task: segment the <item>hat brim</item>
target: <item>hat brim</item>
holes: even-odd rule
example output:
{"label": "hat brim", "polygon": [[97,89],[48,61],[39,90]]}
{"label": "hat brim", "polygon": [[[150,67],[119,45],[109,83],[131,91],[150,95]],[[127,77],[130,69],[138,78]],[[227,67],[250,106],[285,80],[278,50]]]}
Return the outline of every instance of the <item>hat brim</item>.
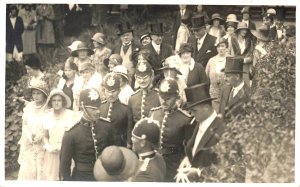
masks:
{"label": "hat brim", "polygon": [[130,30],[125,30],[121,32],[118,32],[117,35],[120,36],[126,33],[133,32],[133,29],[128,29]]}
{"label": "hat brim", "polygon": [[161,67],[163,68],[159,68],[158,70],[162,70],[171,69],[176,71],[178,73],[176,74],[182,75],[182,73],[178,70],[175,68],[165,67]]}
{"label": "hat brim", "polygon": [[228,73],[248,73],[244,71],[235,70],[231,70],[225,71],[225,69],[222,69],[221,72]]}
{"label": "hat brim", "polygon": [[25,90],[29,90],[27,91],[31,93],[33,89],[35,89],[41,91],[47,98],[49,94],[44,90],[40,88],[36,87],[31,87],[33,86],[29,87]]}
{"label": "hat brim", "polygon": [[257,31],[255,30],[251,30],[251,34],[256,37],[256,38],[265,42],[269,42],[271,40],[267,37],[262,35]]}
{"label": "hat brim", "polygon": [[60,95],[60,96],[64,97],[64,98],[66,102],[64,107],[66,108],[70,108],[71,106],[71,99],[63,92],[57,92],[50,94],[46,102],[46,107],[49,108],[53,108],[49,106],[51,101],[52,97],[56,95]]}
{"label": "hat brim", "polygon": [[100,159],[97,159],[95,163],[93,171],[95,179],[98,181],[124,181],[135,174],[138,168],[138,164],[139,162],[137,157],[135,153],[132,151],[128,149],[123,147],[119,147],[123,154],[124,155],[125,165],[122,171],[117,175],[112,175],[108,174],[104,168]]}
{"label": "hat brim", "polygon": [[224,25],[225,24],[225,20],[224,19],[220,17],[217,17],[212,19],[208,22],[211,26],[212,25],[214,20],[216,19],[220,20],[220,25]]}
{"label": "hat brim", "polygon": [[198,30],[202,28],[205,28],[207,26],[205,25],[204,25],[200,27],[192,27],[191,30]]}
{"label": "hat brim", "polygon": [[191,104],[188,102],[181,108],[185,110],[187,109],[190,109],[192,107],[205,102],[210,101],[217,99],[218,98],[209,98],[199,101],[195,102]]}
{"label": "hat brim", "polygon": [[88,56],[90,56],[94,54],[94,51],[92,49],[86,48],[80,48],[82,49],[77,49],[71,52],[71,56],[76,57],[78,57],[78,51],[85,50],[89,51],[88,52]]}
{"label": "hat brim", "polygon": [[234,32],[236,33],[241,30],[244,29],[248,30],[249,31],[251,30],[248,28],[237,28]]}
{"label": "hat brim", "polygon": [[95,38],[91,38],[91,41],[94,41],[101,44],[105,45],[105,44],[104,40],[100,41]]}

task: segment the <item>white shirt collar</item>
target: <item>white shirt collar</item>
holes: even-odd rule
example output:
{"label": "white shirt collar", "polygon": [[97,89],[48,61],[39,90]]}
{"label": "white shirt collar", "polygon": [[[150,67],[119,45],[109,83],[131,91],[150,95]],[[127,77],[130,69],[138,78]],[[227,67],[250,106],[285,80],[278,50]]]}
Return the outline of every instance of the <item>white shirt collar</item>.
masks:
{"label": "white shirt collar", "polygon": [[160,45],[155,44],[153,40],[152,42],[152,46],[153,46],[155,50],[160,50]]}
{"label": "white shirt collar", "polygon": [[204,126],[208,128],[208,127],[213,121],[217,116],[217,114],[215,110],[209,117],[202,122],[201,121],[201,125],[198,127],[203,126]]}
{"label": "white shirt collar", "polygon": [[201,44],[203,44],[203,42],[207,34],[207,31],[204,36],[200,38],[197,39],[200,40]]}
{"label": "white shirt collar", "polygon": [[238,85],[239,86],[233,87],[234,92],[233,95],[234,96],[242,89],[244,85],[244,80],[243,82]]}
{"label": "white shirt collar", "polygon": [[122,43],[122,46],[127,46],[131,45],[131,40],[130,42],[126,44]]}
{"label": "white shirt collar", "polygon": [[191,62],[189,66],[190,71],[192,71],[194,69],[195,63],[195,61],[192,57]]}

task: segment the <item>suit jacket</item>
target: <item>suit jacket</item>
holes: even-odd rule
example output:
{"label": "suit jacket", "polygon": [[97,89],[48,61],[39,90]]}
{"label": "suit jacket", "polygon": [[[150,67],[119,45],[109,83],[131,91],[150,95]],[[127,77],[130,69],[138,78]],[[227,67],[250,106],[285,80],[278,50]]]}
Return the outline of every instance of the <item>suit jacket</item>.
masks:
{"label": "suit jacket", "polygon": [[[112,48],[112,53],[110,54],[120,54],[121,50],[122,44],[123,43],[119,42]],[[133,40],[131,43],[131,51],[132,49],[131,53],[131,55],[133,51],[138,48],[139,50],[140,48],[141,47],[139,43]],[[134,63],[134,67],[136,66],[136,62],[133,60],[131,61]]]}
{"label": "suit jacket", "polygon": [[217,50],[215,44],[217,38],[207,33],[207,34],[199,51],[197,48],[197,39],[193,36],[189,37],[188,42],[189,43],[191,43],[193,47],[193,57],[195,61],[202,64],[204,68],[205,69],[209,59],[217,54]]}
{"label": "suit jacket", "polygon": [[198,168],[206,167],[211,165],[213,164],[217,164],[217,154],[213,152],[212,153],[211,147],[217,144],[219,140],[221,135],[223,134],[225,127],[225,123],[222,118],[218,117],[216,117],[206,131],[197,146],[194,157],[192,154],[192,151],[199,127],[199,123],[196,127],[192,136],[187,143],[186,149],[186,153],[192,166]]}
{"label": "suit jacket", "polygon": [[251,30],[256,30],[256,26],[254,22],[249,20],[249,24],[248,28]]}
{"label": "suit jacket", "polygon": [[190,87],[197,84],[206,83],[204,82],[208,83],[208,79],[206,74],[205,71],[204,66],[203,68],[202,64],[195,62],[194,68],[191,70],[189,72],[187,79],[187,87]]}
{"label": "suit jacket", "polygon": [[241,112],[242,103],[243,105],[250,97],[250,88],[245,82],[244,85],[242,88],[229,103],[229,98],[232,88],[231,86],[226,85],[222,88],[220,100],[220,108],[219,110],[222,115],[226,118],[230,117],[228,116],[230,115],[235,116]]}
{"label": "suit jacket", "polygon": [[8,53],[12,53],[15,45],[19,53],[23,51],[23,49],[22,35],[24,31],[24,24],[22,18],[18,16],[17,15],[15,25],[14,29],[13,26],[10,20],[10,18],[11,17],[7,16],[6,21],[6,52]]}

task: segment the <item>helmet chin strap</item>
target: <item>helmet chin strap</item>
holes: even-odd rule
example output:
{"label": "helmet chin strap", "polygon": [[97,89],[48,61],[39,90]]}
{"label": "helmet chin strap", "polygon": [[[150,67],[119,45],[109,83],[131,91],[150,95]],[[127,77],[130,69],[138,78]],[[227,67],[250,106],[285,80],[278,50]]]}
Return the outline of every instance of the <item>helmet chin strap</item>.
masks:
{"label": "helmet chin strap", "polygon": [[[90,115],[86,109],[86,108],[83,104],[82,102],[81,107],[83,110],[84,114],[85,114],[86,114],[86,118],[85,115],[83,115],[83,118],[88,121],[94,121],[92,117]],[[100,119],[100,115],[99,118],[97,119]]]}

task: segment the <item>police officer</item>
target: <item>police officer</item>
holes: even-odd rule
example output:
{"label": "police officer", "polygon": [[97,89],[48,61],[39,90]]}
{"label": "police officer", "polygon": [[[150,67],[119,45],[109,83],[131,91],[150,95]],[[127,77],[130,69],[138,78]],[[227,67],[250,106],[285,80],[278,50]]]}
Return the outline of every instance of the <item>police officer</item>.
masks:
{"label": "police officer", "polygon": [[159,98],[161,105],[160,107],[152,108],[150,112],[149,116],[155,120],[159,121],[160,127],[160,144],[159,151],[163,156],[166,163],[166,170],[167,168],[166,177],[166,182],[175,182],[174,178],[177,172],[177,169],[181,161],[184,157],[184,145],[187,141],[193,134],[194,126],[191,122],[193,117],[185,111],[177,107],[176,102],[180,97],[179,92],[177,81],[171,78],[167,78],[162,81],[159,88]]}
{"label": "police officer", "polygon": [[125,105],[121,103],[118,97],[118,96],[120,92],[120,77],[118,76],[114,73],[108,73],[104,78],[103,83],[104,93],[106,100],[101,103],[100,110],[100,115],[103,120],[110,122],[111,126],[112,126],[113,134],[112,134],[114,142],[113,144],[119,146],[125,146],[126,148],[127,142],[127,132],[128,122],[129,110],[128,106]]}
{"label": "police officer", "polygon": [[[143,61],[139,63],[138,62],[136,69],[135,78],[140,87],[140,89],[135,92],[135,93],[131,95],[128,102],[128,106],[130,110],[131,118],[130,116],[130,121],[128,124],[128,131],[129,129],[128,135],[131,134],[131,130],[132,130],[135,123],[139,120],[143,118],[148,116],[149,114],[150,109],[156,107],[160,106],[160,104],[157,91],[153,89],[152,82],[154,77],[154,73],[149,63]],[[127,139],[128,141],[128,147],[131,147],[131,139],[129,135]]]}
{"label": "police officer", "polygon": [[139,157],[139,163],[138,170],[134,176],[129,181],[136,182],[163,182],[165,177],[166,171],[166,167],[165,162],[163,158],[160,154],[155,151],[159,143],[160,130],[159,129],[159,122],[154,120],[150,118],[144,118],[137,122],[132,132],[133,151],[137,153]]}
{"label": "police officer", "polygon": [[[99,120],[100,115],[99,114],[100,111],[99,108],[101,104],[100,96],[96,89],[90,88],[92,89],[86,89],[80,92],[79,98],[81,110],[83,111],[82,117],[80,121],[72,128],[70,130],[65,132],[62,142],[60,161],[60,180],[69,181],[95,181],[93,170],[94,164],[97,158],[105,147],[111,145],[112,141],[110,137],[112,133],[110,125],[106,122],[102,120]],[[70,168],[72,159],[74,160],[75,166],[72,173]]]}

